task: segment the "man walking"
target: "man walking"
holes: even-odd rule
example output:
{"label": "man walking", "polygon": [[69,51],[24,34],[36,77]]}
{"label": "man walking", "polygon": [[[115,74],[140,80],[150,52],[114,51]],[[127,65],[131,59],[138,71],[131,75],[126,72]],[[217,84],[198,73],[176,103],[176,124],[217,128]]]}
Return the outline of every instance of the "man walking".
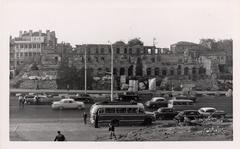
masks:
{"label": "man walking", "polygon": [[85,111],[83,114],[84,122],[84,124],[87,124],[87,115]]}
{"label": "man walking", "polygon": [[113,124],[111,123],[113,122],[109,123],[109,128],[110,134],[110,138],[111,140],[113,136],[116,141],[117,139],[117,138],[115,134],[115,128]]}
{"label": "man walking", "polygon": [[58,135],[55,137],[54,141],[65,141],[66,140],[64,135],[60,133],[62,132],[58,131],[57,130]]}

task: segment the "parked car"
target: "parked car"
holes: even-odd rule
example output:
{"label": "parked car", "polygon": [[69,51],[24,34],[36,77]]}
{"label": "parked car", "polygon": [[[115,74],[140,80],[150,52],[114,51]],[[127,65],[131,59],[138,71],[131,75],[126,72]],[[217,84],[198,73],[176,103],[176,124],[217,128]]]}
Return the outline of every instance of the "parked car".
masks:
{"label": "parked car", "polygon": [[36,100],[35,95],[28,95],[24,96],[24,97],[26,105],[27,104],[35,104],[36,102]]}
{"label": "parked car", "polygon": [[184,117],[186,117],[190,120],[195,120],[203,117],[201,115],[198,111],[199,110],[185,110],[180,112],[173,118],[179,122],[183,122],[184,121]]}
{"label": "parked car", "polygon": [[153,98],[145,103],[146,107],[151,108],[157,108],[164,107],[168,107],[168,101],[163,97],[153,97]]}
{"label": "parked car", "polygon": [[161,107],[163,108],[159,108],[156,112],[155,110],[154,112],[156,119],[165,120],[167,120],[174,119],[174,118],[179,112],[177,111],[173,108]]}
{"label": "parked car", "polygon": [[199,109],[198,112],[205,118],[209,117],[210,115],[210,117],[219,118],[224,118],[226,114],[227,113],[222,110],[216,110],[215,108],[211,107],[203,107]]}
{"label": "parked car", "polygon": [[70,96],[70,98],[75,100],[76,101],[80,101],[86,104],[93,104],[94,103],[94,99],[93,98],[89,96],[90,97],[86,96],[85,97],[83,96]]}
{"label": "parked car", "polygon": [[83,109],[85,108],[85,104],[82,102],[74,101],[76,100],[72,99],[68,98],[70,99],[62,99],[59,101],[53,102],[52,107],[52,109],[61,109],[59,110],[66,109]]}
{"label": "parked car", "polygon": [[138,101],[140,100],[139,95],[133,92],[127,92],[123,94],[119,94],[118,96],[118,100],[123,102]]}

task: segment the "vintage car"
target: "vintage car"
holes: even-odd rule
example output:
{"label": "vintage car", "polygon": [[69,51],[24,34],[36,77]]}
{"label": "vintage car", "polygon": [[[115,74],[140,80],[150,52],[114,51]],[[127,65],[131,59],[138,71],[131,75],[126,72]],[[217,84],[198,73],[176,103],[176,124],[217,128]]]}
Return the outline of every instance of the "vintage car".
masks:
{"label": "vintage car", "polygon": [[224,111],[220,110],[216,110],[215,108],[211,107],[203,107],[199,109],[198,112],[205,118],[211,117],[218,118],[224,118],[226,114]]}
{"label": "vintage car", "polygon": [[153,97],[153,98],[145,103],[146,107],[151,108],[157,108],[164,107],[168,107],[168,101],[163,97]]}
{"label": "vintage car", "polygon": [[173,118],[179,122],[183,122],[184,121],[184,117],[188,118],[190,120],[195,120],[203,117],[201,115],[198,111],[199,110],[186,110],[179,112],[178,115],[177,115]]}
{"label": "vintage car", "polygon": [[163,108],[159,108],[156,112],[155,110],[154,112],[156,119],[165,120],[170,120],[174,119],[174,118],[179,112],[177,111],[173,108],[161,107]]}
{"label": "vintage car", "polygon": [[93,104],[94,103],[94,99],[92,97],[88,96],[70,96],[70,98],[76,100],[74,101],[79,101],[84,103],[87,104]]}
{"label": "vintage car", "polygon": [[66,109],[83,109],[85,108],[85,104],[82,102],[74,101],[76,100],[72,99],[68,98],[70,99],[61,99],[60,101],[56,101],[52,103],[52,109],[61,109],[59,110]]}

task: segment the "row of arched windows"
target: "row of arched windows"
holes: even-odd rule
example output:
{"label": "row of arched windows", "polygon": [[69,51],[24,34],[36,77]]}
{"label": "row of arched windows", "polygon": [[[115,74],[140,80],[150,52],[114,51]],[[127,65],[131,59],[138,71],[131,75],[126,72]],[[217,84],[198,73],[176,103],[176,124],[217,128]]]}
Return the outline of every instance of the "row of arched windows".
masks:
{"label": "row of arched windows", "polygon": [[[177,75],[181,75],[182,73],[181,67],[179,67],[176,69],[175,70],[172,66],[170,69],[164,68],[160,71],[160,68],[157,67],[153,69],[151,68],[147,68],[146,71],[146,75],[148,76],[152,76],[152,75],[156,76]],[[118,73],[118,69],[116,68],[113,69],[113,74],[116,75],[124,75],[133,76],[133,66],[131,66],[128,68],[121,67]],[[186,67],[184,67],[183,74],[185,75],[189,75],[190,73],[190,68]],[[200,66],[198,73],[199,74],[205,74],[206,72],[205,68],[201,67]],[[100,68],[98,68],[97,71],[99,72],[103,71],[110,72],[110,68],[104,68],[106,69]],[[193,67],[191,70],[193,75],[197,74],[197,68]]]}

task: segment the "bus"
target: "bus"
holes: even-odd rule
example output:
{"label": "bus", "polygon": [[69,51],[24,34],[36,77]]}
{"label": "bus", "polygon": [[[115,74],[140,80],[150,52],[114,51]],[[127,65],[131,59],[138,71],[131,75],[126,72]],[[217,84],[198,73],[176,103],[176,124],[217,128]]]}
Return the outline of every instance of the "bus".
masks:
{"label": "bus", "polygon": [[168,103],[168,108],[173,108],[178,111],[187,110],[192,110],[194,107],[194,102],[191,100],[182,100],[178,99],[180,100],[169,100]]}
{"label": "bus", "polygon": [[156,120],[153,112],[148,112],[144,110],[144,107],[142,103],[138,103],[120,102],[100,102],[92,105],[90,109],[90,121],[92,125],[93,123],[97,129],[99,123],[111,123],[115,126],[119,126],[119,125],[124,123],[127,124],[133,123],[134,124],[139,123],[143,123],[147,125],[153,124],[151,123]]}

